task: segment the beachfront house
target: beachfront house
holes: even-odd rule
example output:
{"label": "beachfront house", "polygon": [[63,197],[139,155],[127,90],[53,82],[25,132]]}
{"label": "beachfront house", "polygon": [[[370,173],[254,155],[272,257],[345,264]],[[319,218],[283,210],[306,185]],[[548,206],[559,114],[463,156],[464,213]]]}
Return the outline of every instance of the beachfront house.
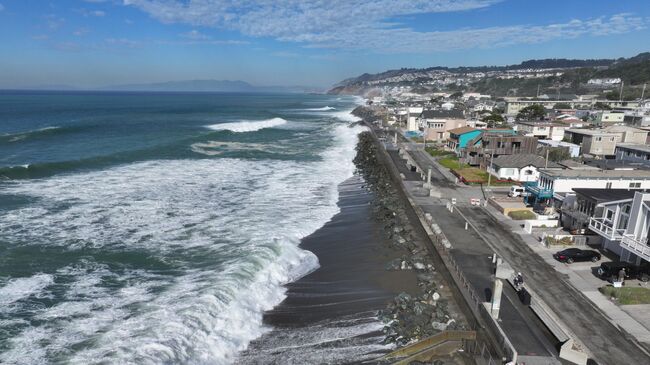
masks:
{"label": "beachfront house", "polygon": [[450,110],[424,110],[418,118],[418,123],[420,128],[424,133],[428,141],[446,141],[449,137],[449,131],[467,126],[467,122],[462,111],[457,109]]}
{"label": "beachfront house", "polygon": [[606,202],[598,204],[601,212],[589,220],[589,229],[603,237],[603,248],[617,254],[622,260],[639,264],[643,262],[650,262],[650,247],[648,243],[650,228],[650,193],[637,191],[632,198],[628,198]]}
{"label": "beachfront house", "polygon": [[543,168],[550,169],[563,169],[558,164],[548,161],[543,157],[533,154],[514,154],[510,155],[504,155],[491,159],[487,167],[487,171],[501,180],[510,180],[522,182],[536,182],[539,178],[539,169]]}

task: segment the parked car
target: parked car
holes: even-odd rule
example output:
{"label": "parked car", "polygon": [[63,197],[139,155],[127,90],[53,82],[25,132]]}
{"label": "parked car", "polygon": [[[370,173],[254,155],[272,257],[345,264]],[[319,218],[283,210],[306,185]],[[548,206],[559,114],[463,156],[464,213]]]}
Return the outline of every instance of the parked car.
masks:
{"label": "parked car", "polygon": [[525,189],[525,188],[521,186],[513,185],[513,187],[512,185],[508,194],[511,197],[524,197],[529,195],[528,191],[527,193]]}
{"label": "parked car", "polygon": [[614,281],[618,276],[618,274],[622,268],[625,268],[626,275],[625,279],[638,279],[644,282],[650,281],[650,264],[638,265],[627,262],[606,262],[601,264],[597,271],[598,275],[603,279],[610,281]]}
{"label": "parked car", "polygon": [[602,256],[598,252],[591,250],[584,250],[576,248],[570,248],[558,252],[553,255],[555,259],[561,262],[565,262],[569,264],[580,261],[588,261],[595,262],[600,260]]}

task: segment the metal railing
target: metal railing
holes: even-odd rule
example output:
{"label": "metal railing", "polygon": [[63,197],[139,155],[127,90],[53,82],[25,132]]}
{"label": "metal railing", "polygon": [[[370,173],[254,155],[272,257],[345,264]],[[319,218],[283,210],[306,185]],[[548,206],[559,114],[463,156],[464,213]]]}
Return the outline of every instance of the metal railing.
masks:
{"label": "metal railing", "polygon": [[650,246],[648,246],[648,239],[638,239],[633,235],[627,234],[622,237],[621,242],[622,248],[626,249],[647,261],[650,261]]}
{"label": "metal railing", "polygon": [[613,240],[620,240],[623,236],[625,229],[613,229],[612,222],[604,218],[590,218],[589,223],[589,229],[608,239]]}

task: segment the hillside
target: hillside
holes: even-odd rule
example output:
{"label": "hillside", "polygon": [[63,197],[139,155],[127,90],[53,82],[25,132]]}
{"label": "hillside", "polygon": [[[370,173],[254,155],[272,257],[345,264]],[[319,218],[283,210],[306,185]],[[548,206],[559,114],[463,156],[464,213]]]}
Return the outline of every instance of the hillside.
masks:
{"label": "hillside", "polygon": [[422,93],[440,91],[464,91],[479,92],[497,96],[515,95],[520,96],[535,96],[538,91],[542,94],[555,94],[559,90],[564,94],[601,93],[605,96],[617,89],[618,85],[595,86],[587,83],[590,79],[609,78],[621,78],[626,85],[625,94],[626,98],[632,98],[640,94],[640,88],[646,82],[650,81],[650,53],[642,53],[634,57],[614,59],[590,59],[586,60],[554,59],[528,60],[516,65],[467,67],[434,67],[419,69],[406,68],[374,74],[366,74],[344,80],[333,87],[329,92],[335,94],[349,94],[364,95],[384,87],[407,86],[414,92]]}

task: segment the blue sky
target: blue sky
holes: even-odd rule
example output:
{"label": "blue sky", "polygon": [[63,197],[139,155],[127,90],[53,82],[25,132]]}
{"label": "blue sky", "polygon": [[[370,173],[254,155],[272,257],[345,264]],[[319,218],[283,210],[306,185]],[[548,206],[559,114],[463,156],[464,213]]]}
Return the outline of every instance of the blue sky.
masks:
{"label": "blue sky", "polygon": [[62,0],[50,1],[0,0],[0,88],[68,85],[83,87],[193,79],[239,79],[258,85],[304,85],[325,87],[347,77],[394,68],[409,67],[510,64],[533,58],[615,58],[650,51],[650,0],[544,0],[282,0]]}

